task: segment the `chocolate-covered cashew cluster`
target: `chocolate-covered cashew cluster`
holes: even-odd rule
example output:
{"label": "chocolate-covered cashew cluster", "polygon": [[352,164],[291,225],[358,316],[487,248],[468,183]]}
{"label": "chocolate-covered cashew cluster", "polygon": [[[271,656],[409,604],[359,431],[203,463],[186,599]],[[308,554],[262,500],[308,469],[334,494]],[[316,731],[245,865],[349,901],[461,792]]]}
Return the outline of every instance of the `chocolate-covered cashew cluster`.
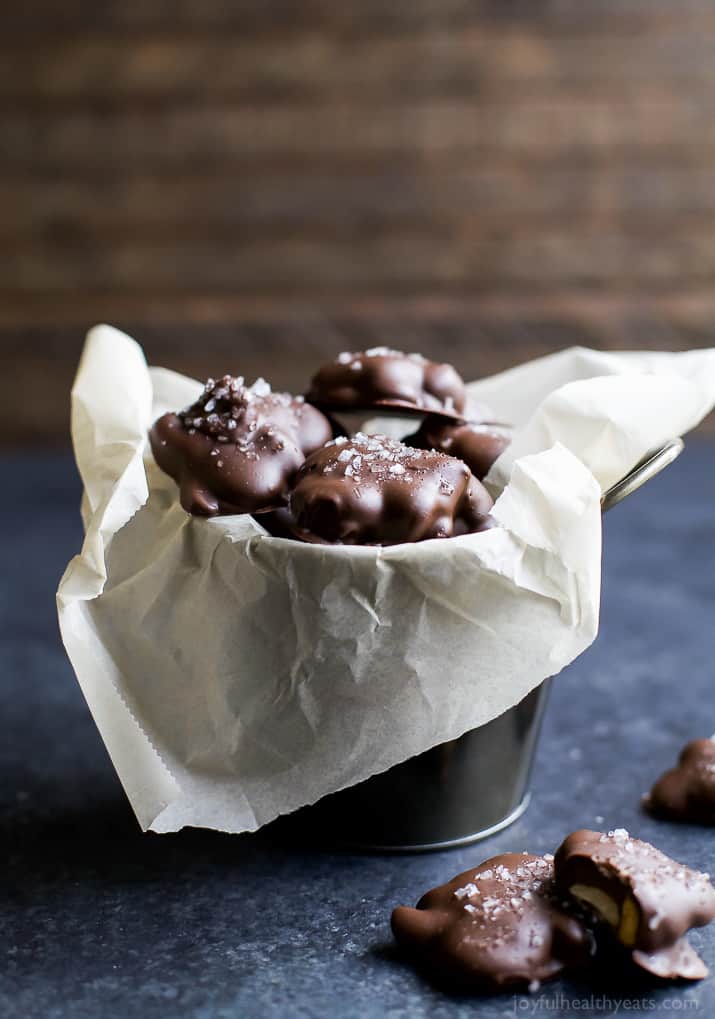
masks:
{"label": "chocolate-covered cashew cluster", "polygon": [[249,388],[242,378],[227,375],[218,380],[209,379],[197,401],[181,412],[165,414],[156,421],[150,432],[150,444],[157,463],[180,487],[181,504],[188,513],[207,516],[220,514],[257,513],[285,505],[296,473],[308,455],[328,441],[333,433],[330,422],[320,411],[299,397],[273,392],[268,384],[260,378]]}
{"label": "chocolate-covered cashew cluster", "polygon": [[404,542],[416,542],[431,538],[445,538],[482,529],[486,524],[493,499],[460,460],[432,451],[417,450],[384,436],[357,433],[351,440],[339,436],[308,457],[298,473],[289,503],[296,536],[305,541],[335,544],[388,545]]}
{"label": "chocolate-covered cashew cluster", "polygon": [[372,409],[438,413],[459,419],[465,408],[465,388],[463,380],[451,365],[433,362],[416,353],[405,353],[385,347],[375,347],[363,352],[343,352],[333,361],[321,367],[313,378],[305,399],[328,410],[349,410]]}
{"label": "chocolate-covered cashew cluster", "polygon": [[440,416],[428,415],[421,424],[418,430],[402,440],[407,444],[419,448],[436,450],[460,459],[466,464],[477,479],[482,480],[488,473],[492,465],[510,443],[511,439],[507,428],[475,422],[452,422]]}
{"label": "chocolate-covered cashew cluster", "polygon": [[654,815],[674,820],[715,826],[715,738],[691,740],[682,750],[676,767],[664,773],[645,798],[644,805]]}
{"label": "chocolate-covered cashew cluster", "polygon": [[600,921],[605,924],[636,965],[654,975],[665,978],[701,979],[709,971],[684,937],[691,928],[705,925],[715,918],[715,892],[708,875],[690,869],[668,857],[650,844],[631,837],[625,829],[616,829],[606,834],[583,829],[572,833],[558,849],[555,859],[555,881],[560,889],[591,909]]}
{"label": "chocolate-covered cashew cluster", "polygon": [[400,906],[393,911],[391,920],[392,930],[398,943],[435,977],[460,989],[482,991],[495,991],[521,987],[534,989],[541,982],[555,977],[565,969],[585,965],[591,955],[592,939],[581,920],[564,909],[556,892],[553,879],[553,857],[524,854],[505,854],[491,859],[423,895],[415,908]]}
{"label": "chocolate-covered cashew cluster", "polygon": [[715,918],[715,891],[707,875],[683,866],[647,843],[630,837],[624,828],[605,833],[580,829],[567,837],[554,857],[508,854],[491,859],[423,895],[415,908],[400,906],[393,911],[391,922],[396,940],[420,967],[459,990],[497,991],[520,986],[535,990],[540,983],[572,968],[596,967],[604,957],[610,965],[619,960],[662,979],[702,979],[709,971],[684,937],[691,928],[705,925]]}

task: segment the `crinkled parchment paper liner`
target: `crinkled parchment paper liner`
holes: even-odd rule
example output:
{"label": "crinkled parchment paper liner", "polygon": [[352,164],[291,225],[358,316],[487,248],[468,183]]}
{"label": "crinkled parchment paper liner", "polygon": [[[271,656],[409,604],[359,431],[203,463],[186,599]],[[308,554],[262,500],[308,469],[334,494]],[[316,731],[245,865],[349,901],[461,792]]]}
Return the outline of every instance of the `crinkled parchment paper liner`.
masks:
{"label": "crinkled parchment paper liner", "polygon": [[[601,492],[661,442],[694,426],[715,401],[715,351],[680,354],[605,354],[574,348],[469,386],[471,396],[517,426],[513,445],[498,461],[487,480],[498,497],[494,512],[501,526],[479,535],[386,548],[325,548],[272,538],[249,516],[197,519],[182,513],[174,483],[156,468],[146,441],[147,428],[158,413],[189,403],[199,384],[164,369],[148,369],[138,344],[108,326],[90,331],[73,392],[73,441],[85,490],[82,509],[86,535],[82,551],[69,565],[57,594],[62,637],[91,710],[142,828],[168,832],[189,824],[231,831],[249,830],[481,725],[517,703],[543,679],[560,671],[592,642],[597,632],[600,588]],[[240,363],[225,368],[240,374]]]}

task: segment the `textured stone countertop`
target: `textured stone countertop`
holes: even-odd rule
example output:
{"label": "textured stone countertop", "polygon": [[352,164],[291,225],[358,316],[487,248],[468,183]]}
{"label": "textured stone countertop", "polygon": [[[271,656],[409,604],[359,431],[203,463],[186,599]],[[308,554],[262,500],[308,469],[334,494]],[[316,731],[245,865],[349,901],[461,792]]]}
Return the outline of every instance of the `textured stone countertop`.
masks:
{"label": "textured stone countertop", "polygon": [[[555,982],[533,996],[482,998],[448,997],[425,982],[394,952],[388,918],[395,903],[414,903],[423,891],[486,857],[507,850],[551,851],[574,827],[624,827],[692,866],[715,872],[714,830],[656,822],[640,812],[639,797],[689,738],[715,731],[712,637],[715,606],[715,446],[692,440],[678,463],[606,518],[602,628],[595,646],[555,681],[536,765],[531,808],[512,828],[472,847],[427,855],[397,856],[339,854],[292,845],[270,828],[255,836],[231,836],[193,830],[170,836],[141,835],[72,674],[58,638],[53,593],[63,566],[80,544],[79,486],[68,456],[4,457],[3,477],[13,479],[1,509],[0,640],[3,738],[0,742],[0,842],[3,848],[0,965],[0,1014],[4,1019],[112,1017],[252,1017],[364,1019],[552,1014],[608,1015],[628,1012],[715,1014],[715,977],[696,985],[629,988]],[[715,925],[691,936],[709,965],[715,968]]]}

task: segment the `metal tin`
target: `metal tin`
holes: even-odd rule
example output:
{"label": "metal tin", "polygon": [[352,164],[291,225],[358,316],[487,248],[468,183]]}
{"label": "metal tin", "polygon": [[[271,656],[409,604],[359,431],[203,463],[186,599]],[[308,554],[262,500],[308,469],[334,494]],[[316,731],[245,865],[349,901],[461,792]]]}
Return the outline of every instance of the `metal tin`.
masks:
{"label": "metal tin", "polygon": [[357,785],[327,797],[301,813],[313,829],[319,828],[328,840],[361,848],[388,851],[415,851],[455,847],[486,837],[512,823],[527,808],[529,779],[550,683],[548,679],[511,710],[454,740],[446,742]]}
{"label": "metal tin", "polygon": [[[329,796],[295,815],[320,840],[369,851],[420,851],[445,849],[476,842],[512,824],[529,804],[529,781],[551,680],[546,680],[515,706],[484,725],[398,765],[355,786]],[[646,457],[602,496],[602,508],[605,512],[641,487],[675,459],[683,449],[682,439],[674,439]]]}

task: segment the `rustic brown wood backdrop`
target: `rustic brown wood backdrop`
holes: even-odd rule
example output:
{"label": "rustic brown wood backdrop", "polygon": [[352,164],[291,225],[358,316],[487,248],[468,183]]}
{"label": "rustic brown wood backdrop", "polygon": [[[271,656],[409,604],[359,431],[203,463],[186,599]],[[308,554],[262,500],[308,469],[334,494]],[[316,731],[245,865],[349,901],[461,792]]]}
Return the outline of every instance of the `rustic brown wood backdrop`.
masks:
{"label": "rustic brown wood backdrop", "polygon": [[152,360],[200,375],[227,370],[266,374],[278,385],[301,388],[314,363],[344,347],[386,342],[453,359],[469,378],[568,343],[673,348],[710,344],[715,331],[715,4],[710,0],[88,0],[27,0],[4,4],[0,20],[0,366],[3,441],[66,441],[68,390],[84,331],[94,320],[109,320],[138,336]]}

